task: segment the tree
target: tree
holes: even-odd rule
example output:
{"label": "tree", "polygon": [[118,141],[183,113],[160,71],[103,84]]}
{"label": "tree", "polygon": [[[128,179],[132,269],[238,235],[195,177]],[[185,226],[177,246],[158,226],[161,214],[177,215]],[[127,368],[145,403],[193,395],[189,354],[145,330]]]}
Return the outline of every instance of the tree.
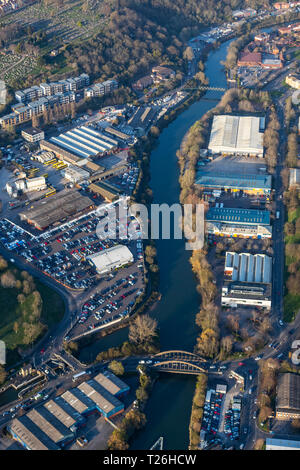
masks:
{"label": "tree", "polygon": [[129,331],[129,340],[138,345],[142,345],[153,340],[157,335],[157,321],[146,314],[147,315],[140,315],[136,317],[134,321],[130,324]]}
{"label": "tree", "polygon": [[122,376],[124,373],[124,367],[122,363],[118,361],[114,360],[109,363],[108,367],[115,375]]}
{"label": "tree", "polygon": [[7,375],[7,374],[3,366],[0,365],[0,384],[3,384],[5,382]]}
{"label": "tree", "polygon": [[14,275],[13,274],[9,269],[8,271],[2,274],[1,279],[1,283],[2,287],[7,288],[11,288],[15,287],[16,280]]}

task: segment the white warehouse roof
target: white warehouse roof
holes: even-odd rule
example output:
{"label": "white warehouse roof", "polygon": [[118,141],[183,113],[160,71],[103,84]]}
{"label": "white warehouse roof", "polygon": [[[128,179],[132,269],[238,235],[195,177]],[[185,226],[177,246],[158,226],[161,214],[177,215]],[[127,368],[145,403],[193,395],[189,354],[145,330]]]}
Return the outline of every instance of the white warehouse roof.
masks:
{"label": "white warehouse roof", "polygon": [[121,245],[118,245],[89,256],[87,257],[94,265],[99,273],[104,273],[112,270],[116,268],[124,265],[130,262],[133,262],[133,256],[127,246]]}
{"label": "white warehouse roof", "polygon": [[225,261],[225,274],[231,277],[232,281],[259,283],[271,283],[271,276],[272,264],[271,257],[261,254],[254,255],[247,253],[226,252]]}
{"label": "white warehouse roof", "polygon": [[252,116],[241,116],[220,115],[214,116],[208,149],[215,153],[237,153],[263,156],[263,132],[260,132],[260,126],[261,118]]}

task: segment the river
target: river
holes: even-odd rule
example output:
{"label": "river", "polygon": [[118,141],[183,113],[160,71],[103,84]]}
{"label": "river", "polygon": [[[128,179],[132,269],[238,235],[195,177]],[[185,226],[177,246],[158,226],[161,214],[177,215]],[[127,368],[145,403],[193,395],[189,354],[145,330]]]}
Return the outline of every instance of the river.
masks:
{"label": "river", "polygon": [[[196,281],[193,275],[189,261],[192,252],[185,250],[185,240],[157,240],[158,259],[160,270],[160,291],[163,297],[151,313],[159,322],[161,350],[176,349],[192,351],[196,341],[197,331],[195,327],[195,316],[200,307],[200,299],[196,289]],[[161,376],[154,387],[146,407],[147,425],[143,430],[136,434],[131,444],[131,449],[148,449],[160,436],[164,436],[164,449],[176,450],[187,449],[189,440],[188,431],[192,399],[195,387],[195,377],[166,374]],[[215,106],[222,93],[209,90],[201,99],[193,104],[164,129],[159,138],[156,148],[152,151],[150,167],[151,171],[151,178],[150,185],[153,192],[154,203],[166,203],[170,205],[179,201],[180,187],[178,182],[179,174],[176,153],[185,134],[195,121],[199,120],[204,113]],[[218,49],[209,54],[206,64],[206,74],[212,86],[226,87],[226,79],[221,61],[225,61],[229,40]],[[80,355],[81,359],[90,361],[94,359],[98,352],[112,346],[120,345],[127,337],[127,329],[122,329],[94,343],[90,346],[83,349]],[[210,97],[217,100],[209,101]]]}

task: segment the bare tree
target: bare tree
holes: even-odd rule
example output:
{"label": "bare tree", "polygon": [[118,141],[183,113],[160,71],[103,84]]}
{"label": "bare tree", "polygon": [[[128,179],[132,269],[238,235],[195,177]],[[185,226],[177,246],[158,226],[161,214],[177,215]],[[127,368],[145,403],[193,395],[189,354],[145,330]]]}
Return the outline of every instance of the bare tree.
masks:
{"label": "bare tree", "polygon": [[131,324],[129,328],[129,340],[136,344],[142,344],[153,339],[157,334],[157,321],[148,315],[141,315],[136,317],[136,318]]}

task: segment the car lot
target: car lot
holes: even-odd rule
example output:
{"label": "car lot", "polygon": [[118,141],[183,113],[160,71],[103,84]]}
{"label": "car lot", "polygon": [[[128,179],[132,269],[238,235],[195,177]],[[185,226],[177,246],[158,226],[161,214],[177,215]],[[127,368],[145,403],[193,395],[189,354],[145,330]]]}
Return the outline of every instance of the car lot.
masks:
{"label": "car lot", "polygon": [[201,429],[207,432],[207,439],[208,441],[214,438],[218,431],[220,423],[220,416],[223,397],[224,396],[222,393],[218,393],[212,390],[210,398],[210,401],[205,403],[204,408],[202,421],[202,425]]}

